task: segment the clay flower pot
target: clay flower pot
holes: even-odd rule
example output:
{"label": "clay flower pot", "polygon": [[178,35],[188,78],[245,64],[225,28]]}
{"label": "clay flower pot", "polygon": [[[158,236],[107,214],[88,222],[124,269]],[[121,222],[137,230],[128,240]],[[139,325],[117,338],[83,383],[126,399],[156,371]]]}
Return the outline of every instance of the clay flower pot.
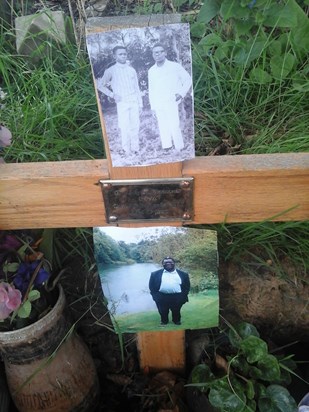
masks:
{"label": "clay flower pot", "polygon": [[95,367],[92,358],[88,349],[81,339],[70,328],[71,326],[65,312],[66,303],[63,289],[59,286],[59,297],[54,307],[45,316],[29,326],[13,331],[0,332],[0,352],[4,360],[5,368],[9,389],[13,400],[18,410],[22,412],[34,412],[43,410],[48,412],[75,411],[93,411],[98,401],[99,395],[99,386]]}

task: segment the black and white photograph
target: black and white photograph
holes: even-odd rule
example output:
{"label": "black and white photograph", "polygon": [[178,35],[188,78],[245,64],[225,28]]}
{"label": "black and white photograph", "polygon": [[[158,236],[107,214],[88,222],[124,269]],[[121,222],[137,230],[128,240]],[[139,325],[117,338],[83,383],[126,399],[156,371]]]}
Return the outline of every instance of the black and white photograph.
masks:
{"label": "black and white photograph", "polygon": [[185,23],[149,27],[124,29],[106,32],[93,33],[86,35],[87,47],[93,73],[94,81],[104,122],[111,160],[113,167],[130,166],[142,166],[176,162],[195,158],[193,112],[192,62],[189,25]]}
{"label": "black and white photograph", "polygon": [[217,232],[212,230],[162,226],[158,227],[125,228],[115,227],[100,227],[94,228],[94,245],[97,264],[103,292],[112,322],[117,333],[131,333],[146,331],[197,329],[214,327],[218,325],[219,313]]}

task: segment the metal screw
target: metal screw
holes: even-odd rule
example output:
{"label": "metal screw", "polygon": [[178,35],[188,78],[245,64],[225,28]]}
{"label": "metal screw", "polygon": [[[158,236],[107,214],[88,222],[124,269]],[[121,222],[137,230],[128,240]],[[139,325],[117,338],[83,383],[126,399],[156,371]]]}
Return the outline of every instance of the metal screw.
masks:
{"label": "metal screw", "polygon": [[191,182],[186,180],[184,182],[183,180],[180,184],[181,187],[184,188],[188,188],[190,186]]}
{"label": "metal screw", "polygon": [[117,222],[118,221],[118,217],[116,216],[109,216],[109,222],[114,223],[112,222]]}
{"label": "metal screw", "polygon": [[103,186],[104,189],[110,190],[112,188],[112,184],[110,183],[104,183]]}
{"label": "metal screw", "polygon": [[185,212],[182,217],[184,220],[190,220],[191,219],[191,215],[189,213]]}

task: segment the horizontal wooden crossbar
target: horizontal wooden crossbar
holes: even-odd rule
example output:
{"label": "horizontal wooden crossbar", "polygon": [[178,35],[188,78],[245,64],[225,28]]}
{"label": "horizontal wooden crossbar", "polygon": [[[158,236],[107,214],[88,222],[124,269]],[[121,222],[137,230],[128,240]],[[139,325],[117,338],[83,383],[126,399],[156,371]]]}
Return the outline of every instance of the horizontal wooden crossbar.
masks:
{"label": "horizontal wooden crossbar", "polygon": [[[183,176],[193,176],[195,181],[194,196],[194,217],[193,224],[207,223],[211,224],[225,222],[252,222],[267,219],[281,221],[309,219],[309,154],[304,153],[293,154],[244,155],[209,157],[200,157],[177,164]],[[82,227],[107,226],[101,188],[98,184],[99,179],[110,179],[106,160],[76,161],[9,164],[0,165],[1,174],[0,209],[0,227],[4,229]],[[138,178],[157,177],[164,177],[164,168],[158,167],[138,167]],[[126,168],[124,175],[130,179],[136,173],[135,168]],[[166,168],[174,166],[166,165]]]}

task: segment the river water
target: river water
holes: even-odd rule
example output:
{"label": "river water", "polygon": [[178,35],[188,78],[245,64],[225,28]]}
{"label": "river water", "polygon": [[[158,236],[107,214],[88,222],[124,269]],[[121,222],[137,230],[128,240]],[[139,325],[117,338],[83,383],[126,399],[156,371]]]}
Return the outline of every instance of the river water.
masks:
{"label": "river water", "polygon": [[99,271],[103,292],[108,301],[108,308],[113,315],[119,315],[127,313],[135,313],[152,310],[156,310],[156,306],[150,294],[148,286],[151,271],[152,272],[162,267],[152,263],[134,263],[136,264],[124,265],[99,265]]}

